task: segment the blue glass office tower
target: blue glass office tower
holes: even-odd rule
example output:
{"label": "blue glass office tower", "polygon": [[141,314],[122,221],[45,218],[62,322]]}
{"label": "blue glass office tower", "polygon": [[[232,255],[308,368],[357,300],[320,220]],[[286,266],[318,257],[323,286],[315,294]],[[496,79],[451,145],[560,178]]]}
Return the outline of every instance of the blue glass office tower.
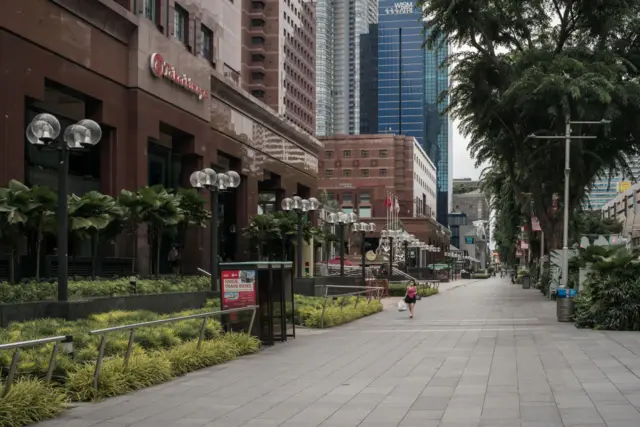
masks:
{"label": "blue glass office tower", "polygon": [[447,44],[437,50],[432,51],[421,48],[424,40],[421,10],[414,7],[414,2],[393,0],[379,0],[378,34],[378,133],[402,134],[415,137],[423,147],[437,168],[437,221],[444,225],[448,223],[449,198],[451,189],[451,145],[449,140],[451,135],[448,117],[440,115],[447,105],[446,101],[438,103],[439,94],[448,87],[448,70],[438,67],[450,52]]}

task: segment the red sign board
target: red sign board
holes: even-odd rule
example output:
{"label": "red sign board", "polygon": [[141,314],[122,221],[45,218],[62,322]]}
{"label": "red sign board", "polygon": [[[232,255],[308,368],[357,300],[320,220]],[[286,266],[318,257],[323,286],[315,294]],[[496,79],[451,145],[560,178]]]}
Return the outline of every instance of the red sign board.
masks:
{"label": "red sign board", "polygon": [[222,270],[222,277],[221,289],[222,299],[222,309],[242,308],[247,306],[256,305],[256,272],[253,270]]}
{"label": "red sign board", "polygon": [[200,87],[189,77],[185,74],[181,74],[176,71],[175,67],[165,61],[162,55],[158,53],[153,53],[150,57],[150,67],[153,74],[157,77],[165,78],[171,81],[185,90],[194,94],[197,96],[198,100],[202,100],[208,96],[208,92]]}

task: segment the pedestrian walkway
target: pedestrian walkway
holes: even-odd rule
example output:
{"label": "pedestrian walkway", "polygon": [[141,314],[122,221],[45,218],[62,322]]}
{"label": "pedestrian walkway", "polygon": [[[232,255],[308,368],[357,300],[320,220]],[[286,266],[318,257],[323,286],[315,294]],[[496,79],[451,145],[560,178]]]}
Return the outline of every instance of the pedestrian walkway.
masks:
{"label": "pedestrian walkway", "polygon": [[206,426],[211,427],[397,427],[640,427],[640,333],[590,331],[555,322],[555,304],[545,300],[537,290],[524,290],[505,279],[493,278],[469,283],[418,302],[414,319],[393,309],[339,328],[299,336],[296,340],[267,349],[258,354],[188,375],[173,382],[96,404],[88,404],[70,410],[62,418],[38,425],[62,427],[120,427]]}

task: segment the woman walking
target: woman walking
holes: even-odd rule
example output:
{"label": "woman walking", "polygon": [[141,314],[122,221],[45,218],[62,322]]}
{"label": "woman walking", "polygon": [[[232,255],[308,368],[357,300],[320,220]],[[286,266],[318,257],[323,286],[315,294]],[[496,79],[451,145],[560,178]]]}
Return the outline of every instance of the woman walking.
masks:
{"label": "woman walking", "polygon": [[412,319],[414,315],[414,310],[416,301],[417,289],[414,281],[411,281],[407,287],[407,288],[404,301],[409,305],[410,318]]}

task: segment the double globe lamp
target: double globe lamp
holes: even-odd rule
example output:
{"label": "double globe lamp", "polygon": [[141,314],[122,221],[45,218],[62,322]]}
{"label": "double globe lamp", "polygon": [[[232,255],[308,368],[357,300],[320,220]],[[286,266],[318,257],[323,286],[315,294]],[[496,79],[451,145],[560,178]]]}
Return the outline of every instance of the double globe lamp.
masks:
{"label": "double globe lamp", "polygon": [[223,173],[216,173],[212,168],[206,168],[202,170],[193,172],[190,177],[190,183],[194,188],[199,189],[204,188],[210,192],[211,208],[210,238],[211,242],[210,260],[211,278],[211,290],[215,292],[218,288],[218,226],[217,228],[219,213],[218,202],[218,196],[219,192],[237,188],[241,182],[241,177],[236,171],[230,171]]}
{"label": "double globe lamp", "polygon": [[302,248],[303,234],[302,221],[305,214],[309,212],[316,211],[320,206],[320,202],[315,198],[304,199],[298,196],[295,196],[291,198],[284,198],[281,203],[281,207],[283,211],[294,211],[297,215],[297,241],[296,270],[297,278],[302,278]]}
{"label": "double globe lamp", "polygon": [[102,137],[102,131],[99,125],[94,120],[84,119],[65,128],[62,139],[58,140],[61,130],[60,122],[55,116],[46,113],[35,116],[26,129],[26,137],[29,143],[40,149],[48,148],[57,150],[59,154],[58,181],[57,220],[58,231],[57,236],[58,278],[58,301],[68,301],[68,208],[67,204],[68,190],[69,156],[69,150],[85,150],[99,143]]}

